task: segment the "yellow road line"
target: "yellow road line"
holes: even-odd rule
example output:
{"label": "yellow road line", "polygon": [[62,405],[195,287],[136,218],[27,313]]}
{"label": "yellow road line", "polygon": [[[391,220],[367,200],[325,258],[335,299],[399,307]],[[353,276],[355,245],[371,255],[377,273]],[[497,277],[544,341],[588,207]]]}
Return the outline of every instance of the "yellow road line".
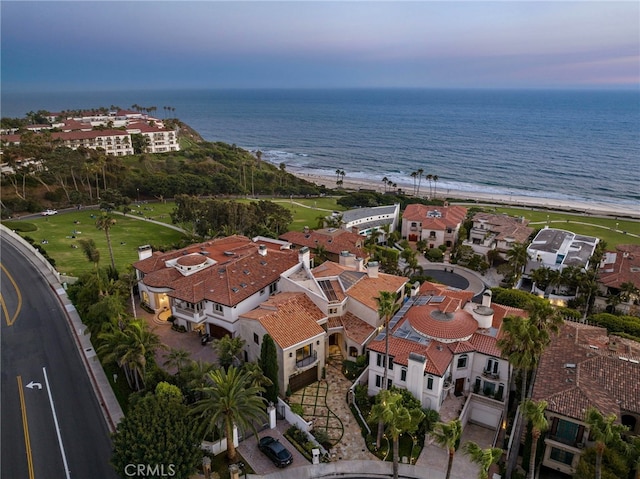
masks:
{"label": "yellow road line", "polygon": [[22,414],[22,418],[25,442],[28,467],[29,475],[29,479],[34,479],[34,472],[32,454],[29,433],[26,406],[24,398],[24,394],[21,376],[17,376],[18,389]]}
{"label": "yellow road line", "polygon": [[12,326],[15,322],[21,309],[22,301],[22,297],[21,292],[17,284],[11,275],[1,262],[0,267],[4,272],[15,289],[18,300],[16,310],[12,317],[10,318],[6,304],[0,292],[0,304],[2,308],[5,318],[5,320],[8,326]]}

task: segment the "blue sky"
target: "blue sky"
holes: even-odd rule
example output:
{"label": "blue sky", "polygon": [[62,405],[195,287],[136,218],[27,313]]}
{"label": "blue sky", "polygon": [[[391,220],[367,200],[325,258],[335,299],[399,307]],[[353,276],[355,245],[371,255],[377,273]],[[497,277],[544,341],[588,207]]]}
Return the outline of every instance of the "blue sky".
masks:
{"label": "blue sky", "polygon": [[3,0],[0,4],[2,52],[1,65],[2,88],[6,90],[56,90],[208,88],[423,87],[482,88],[636,88],[640,81],[640,2],[581,1],[535,2],[504,1],[372,2],[285,2],[137,1],[95,2],[85,1],[15,2]]}

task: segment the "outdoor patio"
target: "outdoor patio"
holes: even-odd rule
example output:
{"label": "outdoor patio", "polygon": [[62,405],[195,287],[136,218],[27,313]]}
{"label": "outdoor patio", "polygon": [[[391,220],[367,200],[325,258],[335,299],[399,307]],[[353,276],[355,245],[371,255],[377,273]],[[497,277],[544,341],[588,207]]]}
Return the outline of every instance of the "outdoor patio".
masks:
{"label": "outdoor patio", "polygon": [[217,363],[217,356],[210,343],[206,345],[201,345],[201,339],[197,332],[179,332],[171,329],[171,323],[166,320],[171,312],[165,311],[154,314],[146,311],[137,306],[136,313],[138,318],[144,318],[152,331],[160,337],[160,341],[168,348],[156,351],[156,362],[161,367],[172,373],[176,372],[163,366],[166,359],[165,357],[171,349],[182,349],[188,352],[192,360],[213,363]]}

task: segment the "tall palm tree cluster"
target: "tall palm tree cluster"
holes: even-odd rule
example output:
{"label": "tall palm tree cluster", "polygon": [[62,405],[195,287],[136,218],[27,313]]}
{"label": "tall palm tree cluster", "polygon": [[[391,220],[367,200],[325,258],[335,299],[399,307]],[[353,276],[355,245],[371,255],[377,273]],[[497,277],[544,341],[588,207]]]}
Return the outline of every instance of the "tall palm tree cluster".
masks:
{"label": "tall palm tree cluster", "polygon": [[414,185],[413,190],[414,196],[420,196],[420,192],[422,180],[423,177],[426,178],[429,184],[429,193],[428,197],[433,198],[437,196],[437,182],[439,179],[438,175],[430,174],[424,175],[424,171],[421,167],[419,169],[410,173],[410,176],[413,180]]}

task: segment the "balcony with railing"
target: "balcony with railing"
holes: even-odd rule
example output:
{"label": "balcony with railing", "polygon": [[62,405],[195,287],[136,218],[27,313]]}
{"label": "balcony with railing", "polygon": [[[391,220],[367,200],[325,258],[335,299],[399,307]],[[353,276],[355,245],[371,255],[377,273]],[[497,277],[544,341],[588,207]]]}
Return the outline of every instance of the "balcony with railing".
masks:
{"label": "balcony with railing", "polygon": [[313,364],[318,361],[317,355],[317,351],[314,351],[311,355],[298,360],[296,360],[296,368],[304,368]]}
{"label": "balcony with railing", "polygon": [[205,314],[203,310],[197,311],[192,308],[183,308],[174,306],[173,310],[173,314],[177,317],[179,317],[195,323],[202,323],[205,319]]}
{"label": "balcony with railing", "polygon": [[500,378],[500,371],[498,370],[490,370],[486,369],[482,371],[482,376],[485,378],[493,380],[499,380]]}

